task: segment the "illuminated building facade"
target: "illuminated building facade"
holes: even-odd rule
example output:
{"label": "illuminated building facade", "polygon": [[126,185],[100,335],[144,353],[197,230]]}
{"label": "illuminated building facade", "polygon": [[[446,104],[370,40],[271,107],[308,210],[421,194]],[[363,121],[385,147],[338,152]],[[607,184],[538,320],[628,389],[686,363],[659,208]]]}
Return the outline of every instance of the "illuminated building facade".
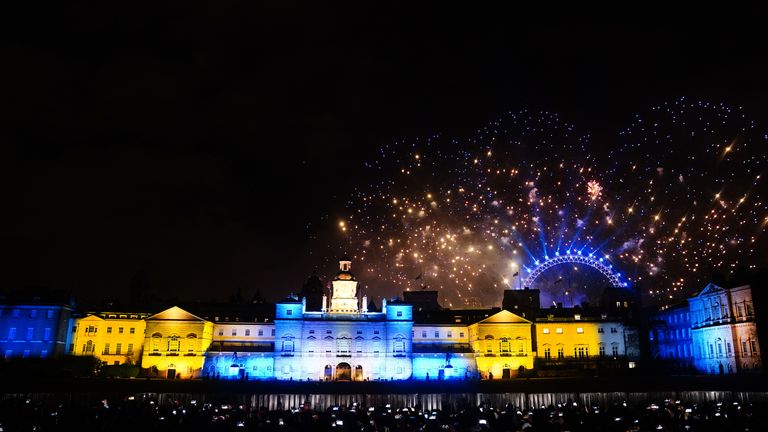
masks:
{"label": "illuminated building facade", "polygon": [[412,307],[398,300],[388,303],[384,301],[380,312],[369,311],[367,297],[360,295],[356,278],[351,272],[351,261],[345,257],[339,261],[340,270],[333,279],[330,301],[323,295],[320,311],[308,311],[304,300],[290,297],[276,304],[274,350],[274,378],[284,380],[400,380],[410,378],[412,371]]}
{"label": "illuminated building facade", "polygon": [[621,367],[634,367],[639,357],[639,347],[636,342],[636,333],[633,327],[625,325],[622,321],[610,318],[604,314],[597,317],[583,315],[578,312],[565,316],[557,316],[553,314],[537,319],[535,328],[538,351],[537,355],[540,362],[545,365],[572,364],[579,364],[587,368],[596,367],[599,362],[607,360],[621,361]]}
{"label": "illuminated building facade", "polygon": [[503,310],[489,317],[468,326],[470,344],[475,355],[475,359],[479,376],[484,379],[506,379],[515,376],[521,371],[533,369],[533,361],[535,354],[532,343],[532,322],[505,310]]}
{"label": "illuminated building facade", "polygon": [[[215,379],[321,381],[510,379],[534,370],[543,376],[573,373],[573,369],[632,368],[640,358],[640,344],[633,300],[624,293],[610,291],[601,307],[537,308],[538,290],[519,290],[516,294],[505,293],[505,304],[516,312],[500,308],[455,310],[441,308],[435,291],[422,291],[404,294],[418,306],[397,299],[383,300],[380,310],[362,294],[351,268],[351,261],[345,257],[340,260],[330,293],[317,287],[319,280],[310,279],[314,286],[303,290],[315,296],[314,307],[309,309],[307,297],[290,296],[269,309],[258,294],[250,303],[238,296],[219,306],[190,306],[195,311],[206,309],[197,315],[175,306],[154,315],[112,312],[93,313],[77,320],[71,332],[62,320],[64,331],[56,330],[62,348],[66,341],[74,355],[93,355],[111,365],[141,361],[141,367],[151,376],[175,379],[206,378]],[[732,373],[762,369],[750,287],[726,289],[711,284],[686,303],[664,309],[650,318],[650,351],[656,358],[671,359],[706,373]],[[31,317],[40,321],[65,319],[69,315],[55,312],[72,307],[35,305],[4,305],[0,331],[17,336],[11,328],[23,328]],[[40,343],[25,337],[21,342]]]}
{"label": "illuminated building facade", "polygon": [[453,317],[449,316],[442,320],[433,320],[429,323],[416,323],[413,327],[412,375],[414,379],[425,380],[449,380],[473,378],[477,377],[477,370],[474,353],[469,341],[469,331],[463,316],[459,315]]}
{"label": "illuminated building facade", "polygon": [[144,344],[147,313],[109,312],[101,312],[99,313],[91,313],[84,317],[77,319],[73,329],[73,341],[70,347],[70,353],[80,355],[90,355],[95,357],[109,365],[129,364],[140,364]]}
{"label": "illuminated building facade", "polygon": [[204,377],[220,379],[271,379],[273,375],[274,362],[273,358],[275,329],[274,323],[244,322],[214,322],[212,341],[205,358],[203,373]]}
{"label": "illuminated building facade", "polygon": [[740,372],[761,371],[762,365],[750,285],[726,289],[710,283],[697,295],[689,299],[694,365],[699,372],[714,374],[728,374]]}
{"label": "illuminated building facade", "polygon": [[65,354],[71,341],[71,333],[70,329],[73,323],[73,318],[74,305],[70,298],[64,293],[47,290],[29,290],[24,292],[14,293],[0,297],[0,355],[7,359],[16,357],[29,358],[45,358]]}
{"label": "illuminated building facade", "polygon": [[690,310],[688,300],[684,302],[664,308],[655,314],[650,321],[650,328],[649,339],[652,359],[663,362],[675,370],[686,371],[694,368],[694,354]]}
{"label": "illuminated building facade", "polygon": [[214,323],[194,315],[178,307],[174,306],[159,313],[146,318],[146,327],[142,360],[142,367],[151,370],[153,374],[171,379],[184,378],[196,378],[202,376],[203,367],[208,349],[212,340]]}

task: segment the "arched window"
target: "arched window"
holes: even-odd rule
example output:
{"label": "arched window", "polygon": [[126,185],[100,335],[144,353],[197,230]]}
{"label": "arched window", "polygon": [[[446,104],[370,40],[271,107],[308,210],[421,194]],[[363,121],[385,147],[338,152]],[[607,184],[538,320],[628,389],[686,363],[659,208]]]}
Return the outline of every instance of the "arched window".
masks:
{"label": "arched window", "polygon": [[493,336],[489,335],[485,337],[486,352],[488,353],[492,353],[493,351]]}
{"label": "arched window", "polygon": [[345,336],[338,338],[336,341],[337,348],[337,352],[340,354],[349,354],[351,351],[351,338],[346,336]]}
{"label": "arched window", "polygon": [[159,352],[160,348],[160,343],[162,336],[160,333],[154,333],[152,336],[152,340],[151,344],[153,353],[154,352]]}
{"label": "arched window", "polygon": [[505,337],[500,339],[500,345],[499,343],[500,348],[500,352],[503,354],[509,353],[510,351],[510,343],[508,338]]}
{"label": "arched window", "polygon": [[393,352],[396,354],[401,354],[405,353],[405,341],[403,336],[401,335],[397,335],[394,340],[393,348]]}
{"label": "arched window", "polygon": [[95,347],[92,340],[88,340],[85,345],[84,343],[83,349],[83,353],[84,355],[88,355],[93,354]]}
{"label": "arched window", "polygon": [[192,333],[191,333],[187,335],[186,340],[187,338],[186,343],[187,351],[189,352],[193,352],[195,351],[197,338],[196,334]]}
{"label": "arched window", "polygon": [[178,352],[180,349],[180,337],[177,335],[172,335],[168,337],[168,352]]}
{"label": "arched window", "polygon": [[286,335],[282,337],[281,346],[281,351],[285,354],[292,354],[294,351],[294,340],[293,336],[289,335]]}

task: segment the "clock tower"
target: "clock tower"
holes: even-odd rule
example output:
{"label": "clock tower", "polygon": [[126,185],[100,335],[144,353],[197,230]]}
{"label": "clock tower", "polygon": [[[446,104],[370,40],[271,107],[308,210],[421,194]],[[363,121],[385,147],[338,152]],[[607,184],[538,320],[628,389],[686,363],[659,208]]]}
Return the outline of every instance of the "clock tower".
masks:
{"label": "clock tower", "polygon": [[332,293],[331,302],[329,310],[330,313],[359,313],[357,293],[358,283],[351,271],[351,259],[346,255],[339,260],[340,270],[334,278],[332,282]]}

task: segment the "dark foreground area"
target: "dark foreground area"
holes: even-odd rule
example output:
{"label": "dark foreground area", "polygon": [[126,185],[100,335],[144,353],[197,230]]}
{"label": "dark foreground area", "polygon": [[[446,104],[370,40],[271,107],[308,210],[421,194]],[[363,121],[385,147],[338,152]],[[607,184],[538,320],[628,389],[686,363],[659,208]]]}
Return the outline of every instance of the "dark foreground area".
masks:
{"label": "dark foreground area", "polygon": [[311,393],[334,394],[386,394],[409,393],[495,393],[518,392],[522,393],[648,392],[697,391],[768,392],[768,377],[762,374],[755,375],[691,376],[565,377],[500,380],[436,381],[385,381],[351,382],[285,381],[271,380],[264,381],[210,380],[202,379],[194,380],[136,379],[110,378],[61,378],[5,375],[1,377],[2,385],[0,393],[59,393],[63,392],[148,393],[240,393],[244,394],[265,393],[307,394]]}
{"label": "dark foreground area", "polygon": [[616,402],[606,407],[593,406],[570,400],[546,406],[516,406],[508,403],[500,406],[484,403],[443,410],[428,410],[419,405],[399,408],[388,405],[368,407],[354,403],[347,406],[333,406],[317,409],[304,405],[276,410],[239,404],[224,400],[215,403],[190,400],[185,403],[169,398],[163,401],[147,396],[130,396],[89,401],[48,398],[40,399],[6,395],[0,404],[0,422],[3,431],[69,431],[74,430],[109,431],[315,431],[600,431],[768,431],[768,406],[762,403],[716,402],[697,403],[685,400],[661,400],[644,404]]}

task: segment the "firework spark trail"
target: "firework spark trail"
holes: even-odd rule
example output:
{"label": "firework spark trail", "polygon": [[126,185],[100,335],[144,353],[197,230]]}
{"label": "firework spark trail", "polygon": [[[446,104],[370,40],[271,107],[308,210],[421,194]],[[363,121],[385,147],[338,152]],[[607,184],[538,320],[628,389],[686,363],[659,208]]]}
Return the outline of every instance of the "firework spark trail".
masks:
{"label": "firework spark trail", "polygon": [[[653,298],[677,298],[700,286],[714,272],[732,272],[741,265],[753,265],[754,251],[764,243],[761,236],[768,224],[768,209],[761,174],[768,164],[763,150],[768,140],[741,110],[722,105],[682,99],[653,108],[636,117],[619,133],[609,151],[592,149],[600,146],[552,113],[511,112],[464,139],[436,136],[410,143],[397,143],[381,148],[377,160],[366,165],[380,174],[380,181],[359,186],[344,205],[339,241],[328,242],[328,257],[345,248],[354,256],[358,270],[383,294],[392,295],[402,290],[423,288],[439,289],[449,305],[498,304],[503,288],[515,286],[514,272],[522,274],[548,255],[568,250],[599,254],[629,276],[629,281]],[[588,274],[590,269],[568,268],[569,276]],[[551,289],[551,279],[541,278],[542,290]],[[605,282],[598,277],[590,283],[597,286]]]}

